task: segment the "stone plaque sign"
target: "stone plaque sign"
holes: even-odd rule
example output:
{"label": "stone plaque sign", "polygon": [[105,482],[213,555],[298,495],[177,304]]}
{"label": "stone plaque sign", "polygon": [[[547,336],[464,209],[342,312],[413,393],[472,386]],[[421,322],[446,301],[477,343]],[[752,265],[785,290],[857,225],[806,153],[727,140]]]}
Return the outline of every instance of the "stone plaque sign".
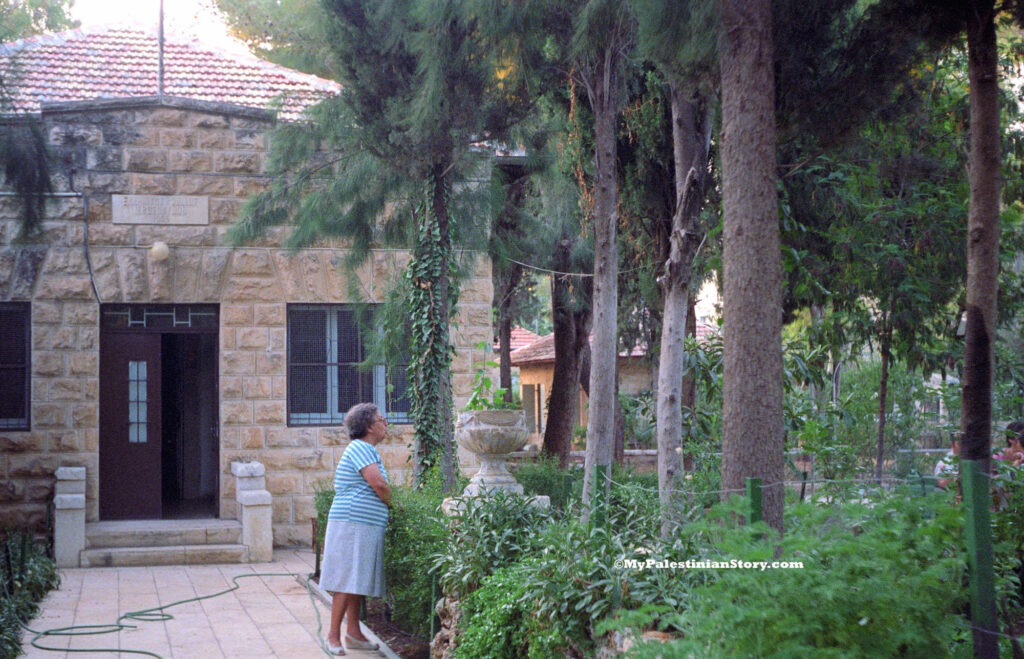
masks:
{"label": "stone plaque sign", "polygon": [[113,224],[208,225],[209,223],[209,202],[207,196],[199,196],[129,195],[113,194],[112,199],[112,208]]}

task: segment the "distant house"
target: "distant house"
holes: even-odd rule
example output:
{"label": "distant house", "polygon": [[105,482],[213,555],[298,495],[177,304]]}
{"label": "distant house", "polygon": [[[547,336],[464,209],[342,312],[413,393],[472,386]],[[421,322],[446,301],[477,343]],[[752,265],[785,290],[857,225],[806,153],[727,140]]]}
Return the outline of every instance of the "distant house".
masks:
{"label": "distant house", "polygon": [[[555,360],[554,335],[548,334],[526,346],[514,351],[511,356],[511,364],[519,369],[521,396],[529,427],[533,435],[542,435],[547,420],[547,401],[553,381]],[[621,393],[635,394],[652,389],[652,369],[642,349],[635,348],[628,353],[620,354],[618,358],[619,384]],[[581,390],[573,424],[585,426],[587,422],[587,395]]]}
{"label": "distant house", "polygon": [[[0,117],[0,125],[40,120],[56,164],[56,192],[47,204],[43,236],[35,243],[15,243],[20,213],[12,191],[0,192],[0,526],[43,526],[58,467],[85,467],[86,520],[237,517],[232,461],[257,460],[266,466],[265,487],[272,497],[273,539],[278,546],[309,542],[315,483],[330,477],[348,439],[340,423],[346,408],[357,401],[374,400],[390,419],[394,436],[379,448],[393,481],[410,474],[408,408],[404,368],[360,370],[365,337],[355,319],[343,262],[349,250],[337,239],[295,253],[282,247],[287,229],[273,230],[257,244],[232,250],[223,239],[246,199],[266,185],[266,135],[276,121],[270,105],[279,106],[281,120],[299,120],[306,107],[340,90],[337,84],[242,55],[168,39],[164,51],[164,93],[158,91],[158,50],[156,34],[110,28],[93,32],[76,31],[24,40],[0,48],[0,75],[12,96],[14,112]],[[474,365],[488,358],[473,346],[490,341],[491,266],[481,258],[460,299],[456,351],[456,406],[467,400]],[[408,261],[407,252],[374,248],[357,276],[366,301],[377,302]]]}
{"label": "distant house", "polygon": [[[512,352],[511,364],[519,369],[520,391],[527,420],[534,442],[539,441],[546,425],[548,396],[553,382],[555,359],[553,334],[548,334],[527,345]],[[653,390],[656,364],[647,358],[646,350],[635,346],[631,351],[619,353],[617,364],[620,393],[634,395]],[[574,413],[574,425],[586,426],[588,418],[588,397],[581,387],[579,394],[579,401]],[[714,331],[707,324],[698,324],[697,339],[703,339]]]}

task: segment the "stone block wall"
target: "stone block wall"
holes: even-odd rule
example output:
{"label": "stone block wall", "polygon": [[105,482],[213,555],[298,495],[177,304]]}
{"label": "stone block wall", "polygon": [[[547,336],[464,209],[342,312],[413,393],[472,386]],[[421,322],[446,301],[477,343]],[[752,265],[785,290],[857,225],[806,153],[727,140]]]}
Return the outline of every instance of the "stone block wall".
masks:
{"label": "stone block wall", "polygon": [[[265,185],[265,133],[272,121],[263,111],[170,99],[162,103],[151,101],[91,102],[44,109],[42,117],[50,144],[60,163],[41,236],[30,243],[16,243],[19,209],[11,194],[0,189],[0,300],[32,301],[31,431],[0,431],[0,526],[41,526],[58,467],[86,467],[87,520],[99,519],[99,324],[99,303],[212,303],[219,304],[220,514],[223,519],[235,516],[233,459],[254,459],[266,465],[267,488],[273,496],[274,544],[308,543],[316,483],[329,481],[348,439],[341,427],[288,427],[286,423],[286,303],[351,303],[349,277],[354,276],[363,301],[379,301],[408,262],[407,252],[375,249],[355,276],[341,268],[348,252],[338,240],[294,253],[283,248],[284,230],[274,230],[254,245],[232,250],[224,238],[248,196]],[[453,375],[457,409],[466,402],[475,368],[489,358],[475,347],[491,341],[490,307],[492,292],[489,261],[479,257],[463,290],[453,337],[457,350]],[[204,225],[114,224],[111,194],[207,196],[210,222]],[[392,437],[378,448],[395,482],[410,477],[410,426],[394,425]],[[156,240],[167,243],[171,254],[165,261],[153,260],[149,249]],[[472,456],[465,455],[467,469],[473,466]]]}

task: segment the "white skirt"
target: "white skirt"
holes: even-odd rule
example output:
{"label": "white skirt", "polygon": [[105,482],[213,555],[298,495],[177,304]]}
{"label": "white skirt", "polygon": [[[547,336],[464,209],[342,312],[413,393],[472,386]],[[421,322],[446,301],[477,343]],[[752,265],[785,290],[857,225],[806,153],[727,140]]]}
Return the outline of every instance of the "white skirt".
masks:
{"label": "white skirt", "polygon": [[385,596],[384,557],[384,526],[370,525],[347,521],[329,520],[325,534],[325,545],[319,585],[324,590],[330,592],[357,594],[374,597]]}

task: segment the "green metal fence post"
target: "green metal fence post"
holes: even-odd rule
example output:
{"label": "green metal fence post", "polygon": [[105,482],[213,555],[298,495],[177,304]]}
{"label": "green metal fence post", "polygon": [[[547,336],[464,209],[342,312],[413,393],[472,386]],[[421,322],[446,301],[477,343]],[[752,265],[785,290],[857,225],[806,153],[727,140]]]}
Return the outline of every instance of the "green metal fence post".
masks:
{"label": "green metal fence post", "polygon": [[999,657],[997,630],[992,539],[989,510],[992,500],[988,475],[982,471],[982,462],[960,459],[965,520],[965,531],[970,573],[969,589],[971,602],[971,616],[974,640],[975,656],[984,659]]}
{"label": "green metal fence post", "polygon": [[438,598],[437,594],[438,578],[436,574],[433,574],[431,580],[431,599],[430,622],[430,640],[432,641],[435,636],[435,623],[437,619],[437,614],[435,609]]}
{"label": "green metal fence post", "polygon": [[763,520],[762,493],[762,479],[750,477],[746,479],[746,491],[750,506],[750,510],[748,518],[748,524],[752,524]]}

